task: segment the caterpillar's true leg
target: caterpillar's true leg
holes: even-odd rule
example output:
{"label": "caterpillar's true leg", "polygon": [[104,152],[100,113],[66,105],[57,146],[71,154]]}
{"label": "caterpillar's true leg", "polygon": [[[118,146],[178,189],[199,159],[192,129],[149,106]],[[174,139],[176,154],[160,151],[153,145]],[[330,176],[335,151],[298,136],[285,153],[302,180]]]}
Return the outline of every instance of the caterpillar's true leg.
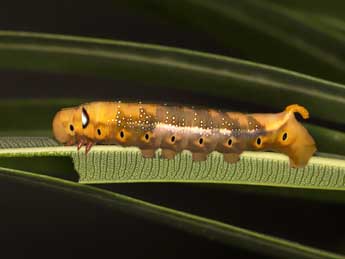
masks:
{"label": "caterpillar's true leg", "polygon": [[77,146],[77,150],[79,151],[81,147],[87,143],[87,141],[86,140],[82,138],[83,139],[80,139]]}
{"label": "caterpillar's true leg", "polygon": [[94,143],[90,141],[91,142],[87,142],[85,149],[85,154],[89,154],[88,153],[93,145]]}

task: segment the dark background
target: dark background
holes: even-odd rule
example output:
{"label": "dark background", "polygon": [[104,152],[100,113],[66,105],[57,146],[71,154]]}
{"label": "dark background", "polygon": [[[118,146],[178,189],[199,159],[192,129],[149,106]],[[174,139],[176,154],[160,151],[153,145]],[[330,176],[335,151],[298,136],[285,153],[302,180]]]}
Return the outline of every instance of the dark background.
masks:
{"label": "dark background", "polygon": [[[158,13],[144,14],[130,5],[125,4],[118,1],[104,1],[100,4],[85,1],[33,1],[37,4],[19,1],[11,1],[11,4],[2,5],[0,12],[0,25],[2,30],[17,30],[87,36],[117,39],[119,40],[136,41],[159,44],[235,56],[234,51],[220,46],[202,31],[189,31],[182,25],[175,25],[168,19]],[[118,82],[89,78],[85,79],[77,76],[66,76],[29,73],[14,73],[10,71],[1,71],[2,85],[6,84],[3,90],[2,97],[74,97],[97,98],[109,98],[109,96],[139,99],[148,98],[153,99],[162,98],[174,101],[181,101],[181,93],[158,94],[146,84],[144,90],[142,85],[134,85],[127,82]],[[187,101],[203,104],[206,97],[200,98],[187,95]],[[100,89],[95,90],[95,85],[101,86]]]}
{"label": "dark background", "polygon": [[[108,251],[110,256],[117,258],[152,257],[175,258],[185,256],[205,258],[214,257],[259,258],[249,252],[227,247],[212,241],[197,237],[129,215],[119,213],[115,218],[109,210],[96,204],[88,203],[83,204],[71,197],[65,197],[48,189],[43,192],[26,185],[18,185],[10,180],[0,182],[0,214],[1,246],[8,249],[12,256],[23,257],[42,255],[48,257],[74,257],[81,254],[99,256],[105,256]],[[305,244],[338,252],[344,252],[345,213],[341,205],[281,195],[270,195],[256,190],[246,191],[236,189],[184,184],[122,184],[116,185],[98,186],[129,195],[162,205],[223,221],[234,225],[285,238]],[[152,9],[145,14],[123,1],[20,1],[2,1],[0,5],[0,30],[16,30],[100,37],[159,44],[203,51],[247,59],[251,59],[246,54],[236,49],[222,46],[205,31],[187,29],[182,22],[172,23],[170,19]],[[158,91],[148,85],[135,85],[129,82],[105,80],[79,76],[33,73],[18,71],[0,71],[0,98],[43,98],[58,97],[99,99],[118,98],[163,101],[201,105],[206,104],[223,108],[229,106],[226,99],[193,94],[187,91]],[[245,109],[246,103],[232,103],[232,107]]]}

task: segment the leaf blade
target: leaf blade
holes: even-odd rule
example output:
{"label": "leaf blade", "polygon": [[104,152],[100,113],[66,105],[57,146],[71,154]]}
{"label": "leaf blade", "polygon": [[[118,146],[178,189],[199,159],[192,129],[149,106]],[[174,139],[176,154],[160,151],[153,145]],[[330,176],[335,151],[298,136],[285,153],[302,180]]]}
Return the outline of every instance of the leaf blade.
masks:
{"label": "leaf blade", "polygon": [[[158,9],[160,14],[174,22],[182,20],[184,25],[211,35],[218,44],[222,44],[227,48],[237,50],[246,59],[291,69],[333,80],[343,82],[342,74],[344,70],[344,48],[342,42],[322,28],[319,23],[313,23],[308,19],[304,19],[305,15],[312,15],[318,12],[309,6],[314,6],[314,2],[301,12],[300,4],[282,3],[277,3],[273,1],[254,1],[250,0],[238,1],[225,1],[221,0],[211,1],[190,0],[171,3],[163,3],[153,0],[150,6],[137,4],[135,8],[139,7],[145,11]],[[323,4],[322,12],[334,8]],[[181,10],[190,10],[187,16]]]}
{"label": "leaf blade", "polygon": [[329,190],[345,190],[345,160],[321,157],[313,157],[305,168],[295,169],[289,167],[287,157],[283,155],[269,152],[243,152],[241,162],[230,164],[223,161],[222,155],[216,152],[212,153],[206,162],[193,162],[189,151],[184,151],[172,160],[167,160],[158,158],[148,159],[143,158],[138,148],[125,148],[117,146],[94,146],[91,152],[87,155],[82,151],[78,152],[75,147],[56,147],[0,149],[0,157],[6,157],[69,156],[73,158],[75,169],[79,174],[81,183],[93,184],[98,183],[154,182],[208,183],[270,186],[282,188],[293,188]]}
{"label": "leaf blade", "polygon": [[76,196],[82,200],[92,200],[96,201],[100,204],[115,211],[121,211],[163,224],[171,226],[190,233],[221,242],[227,245],[236,246],[253,251],[268,255],[301,258],[344,258],[343,256],[303,245],[267,235],[237,227],[214,220],[175,210],[160,206],[120,194],[114,193],[96,188],[79,184],[46,176],[39,175],[28,172],[5,168],[0,167],[0,178],[4,179],[9,178],[16,181],[32,185],[38,188],[49,188],[53,190],[64,192]]}

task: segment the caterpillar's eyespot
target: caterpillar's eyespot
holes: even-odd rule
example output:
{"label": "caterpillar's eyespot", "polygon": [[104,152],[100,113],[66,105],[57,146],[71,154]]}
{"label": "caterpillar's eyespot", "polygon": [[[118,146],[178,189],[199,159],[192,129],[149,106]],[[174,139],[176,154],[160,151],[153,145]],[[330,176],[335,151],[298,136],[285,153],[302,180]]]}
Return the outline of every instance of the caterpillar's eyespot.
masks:
{"label": "caterpillar's eyespot", "polygon": [[125,135],[123,131],[120,132],[120,137],[123,138],[124,138]]}
{"label": "caterpillar's eyespot", "polygon": [[199,144],[202,145],[203,143],[203,138],[200,138],[199,140]]}
{"label": "caterpillar's eyespot", "polygon": [[259,146],[261,146],[262,142],[261,138],[259,136],[256,140],[256,144]]}
{"label": "caterpillar's eyespot", "polygon": [[100,137],[101,133],[101,130],[99,129],[97,129],[97,133]]}
{"label": "caterpillar's eyespot", "polygon": [[282,140],[285,141],[287,140],[288,136],[287,132],[285,132],[282,136]]}
{"label": "caterpillar's eyespot", "polygon": [[71,123],[69,127],[70,131],[74,131],[74,127]]}
{"label": "caterpillar's eyespot", "polygon": [[144,137],[145,137],[146,140],[149,140],[149,134],[147,132]]}
{"label": "caterpillar's eyespot", "polygon": [[81,115],[82,119],[82,127],[85,128],[86,128],[89,122],[89,116],[85,108],[82,108],[82,117]]}
{"label": "caterpillar's eyespot", "polygon": [[176,138],[174,137],[176,136],[172,136],[171,138],[171,142],[174,143]]}
{"label": "caterpillar's eyespot", "polygon": [[227,143],[229,147],[230,146],[232,145],[232,139],[230,138]]}

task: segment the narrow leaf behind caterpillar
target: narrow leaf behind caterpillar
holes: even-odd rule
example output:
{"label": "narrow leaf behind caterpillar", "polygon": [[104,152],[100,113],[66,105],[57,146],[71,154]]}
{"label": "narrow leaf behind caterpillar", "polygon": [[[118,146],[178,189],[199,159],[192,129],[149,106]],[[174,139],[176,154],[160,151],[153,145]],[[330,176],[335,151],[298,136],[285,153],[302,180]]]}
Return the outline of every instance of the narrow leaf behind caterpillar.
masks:
{"label": "narrow leaf behind caterpillar", "polygon": [[198,161],[206,160],[209,153],[216,151],[223,153],[225,161],[232,163],[237,162],[240,158],[240,154],[245,150],[270,150],[286,154],[290,159],[290,167],[304,167],[316,150],[315,142],[308,132],[296,119],[294,113],[298,113],[305,119],[309,118],[309,113],[304,107],[294,104],[289,106],[282,112],[274,114],[245,114],[234,112],[226,112],[209,109],[193,109],[181,106],[171,106],[152,104],[109,102],[91,102],[75,107],[63,109],[56,114],[53,121],[53,129],[54,137],[61,143],[68,145],[78,144],[78,150],[85,144],[87,153],[94,143],[103,144],[114,144],[124,146],[136,146],[140,148],[143,156],[149,158],[155,156],[155,152],[158,148],[162,149],[162,158],[171,159],[178,153],[185,149],[191,151],[193,160]]}

